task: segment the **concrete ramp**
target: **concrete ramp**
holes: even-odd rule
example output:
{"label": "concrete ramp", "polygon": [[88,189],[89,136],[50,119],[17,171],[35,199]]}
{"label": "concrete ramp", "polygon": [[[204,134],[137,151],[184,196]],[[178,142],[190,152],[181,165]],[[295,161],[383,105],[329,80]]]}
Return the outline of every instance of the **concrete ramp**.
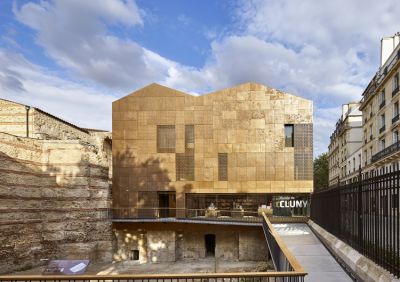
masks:
{"label": "concrete ramp", "polygon": [[281,237],[284,242],[308,274],[305,278],[305,282],[321,282],[319,281],[328,282],[336,282],[353,281],[349,275],[345,272],[320,241],[306,224],[273,224],[273,226]]}

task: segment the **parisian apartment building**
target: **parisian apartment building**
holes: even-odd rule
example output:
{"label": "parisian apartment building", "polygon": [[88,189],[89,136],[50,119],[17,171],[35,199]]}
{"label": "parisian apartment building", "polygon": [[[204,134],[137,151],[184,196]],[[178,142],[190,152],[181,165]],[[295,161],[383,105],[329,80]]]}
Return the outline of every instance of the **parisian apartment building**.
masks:
{"label": "parisian apartment building", "polygon": [[[381,43],[381,59],[380,66],[376,73],[362,94],[362,98],[360,102],[355,104],[351,103],[343,106],[343,111],[346,112],[339,120],[331,137],[331,141],[329,147],[329,177],[330,185],[334,185],[339,181],[349,182],[357,173],[360,168],[362,173],[369,173],[372,171],[388,171],[398,167],[400,153],[399,134],[399,89],[400,45],[399,46],[400,37],[399,33],[392,36],[382,38]],[[351,123],[348,117],[351,112],[347,110],[352,105],[357,105],[357,122]],[[353,148],[350,152],[347,145],[343,145],[354,141],[358,144],[358,148]],[[351,134],[344,135],[339,132],[355,132]],[[363,127],[360,135],[360,123]]]}
{"label": "parisian apartment building", "polygon": [[362,159],[361,149],[362,141],[362,114],[359,108],[360,104],[358,102],[348,103],[349,104],[342,105],[342,115],[336,124],[334,133],[330,137],[330,142],[328,154],[329,154],[329,184],[330,186],[338,184],[341,181],[345,181],[352,178],[359,170]]}

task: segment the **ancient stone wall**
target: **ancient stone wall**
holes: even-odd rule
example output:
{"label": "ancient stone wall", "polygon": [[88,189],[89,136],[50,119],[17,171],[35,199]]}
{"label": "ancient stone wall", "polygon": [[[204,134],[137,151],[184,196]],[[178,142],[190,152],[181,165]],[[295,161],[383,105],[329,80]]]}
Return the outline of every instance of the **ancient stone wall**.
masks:
{"label": "ancient stone wall", "polygon": [[240,226],[218,225],[188,224],[170,223],[132,223],[128,224],[114,224],[113,229],[115,235],[117,239],[117,247],[114,254],[114,261],[132,260],[132,251],[139,250],[139,261],[143,263],[148,262],[152,263],[201,259],[206,257],[205,234],[214,234],[216,239],[215,252],[215,257],[220,260],[233,261],[266,261],[268,258],[268,247],[261,227],[246,227]]}
{"label": "ancient stone wall", "polygon": [[88,258],[92,260],[111,260],[112,238],[111,223],[107,219],[105,210],[110,204],[109,196],[110,188],[108,166],[108,160],[105,152],[97,146],[76,140],[43,140],[19,137],[0,132],[0,273],[8,273],[16,270],[25,269],[42,264],[41,259]]}
{"label": "ancient stone wall", "polygon": [[[87,130],[69,123],[43,111],[30,106],[28,111],[25,105],[6,100],[0,99],[0,132],[8,133],[16,136],[27,137],[27,133],[32,138],[55,140],[80,140],[88,142],[92,142],[92,134]],[[27,119],[27,114],[28,116],[28,122]]]}

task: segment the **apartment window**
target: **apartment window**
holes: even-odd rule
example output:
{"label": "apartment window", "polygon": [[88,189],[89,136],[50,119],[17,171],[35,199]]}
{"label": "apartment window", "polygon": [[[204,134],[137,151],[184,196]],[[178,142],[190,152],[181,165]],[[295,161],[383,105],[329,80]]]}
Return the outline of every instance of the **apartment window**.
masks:
{"label": "apartment window", "polygon": [[370,150],[370,157],[372,160],[373,152],[373,148],[371,145]]}
{"label": "apartment window", "polygon": [[355,166],[356,168],[355,162],[355,158],[353,158],[353,173],[355,170]]}
{"label": "apartment window", "polygon": [[174,153],[175,151],[175,141],[176,143],[175,126],[173,125],[158,125],[157,128],[157,152],[160,153]]}
{"label": "apartment window", "polygon": [[367,164],[368,156],[367,150],[364,150],[364,154],[365,166]]}
{"label": "apartment window", "polygon": [[379,97],[379,104],[380,106],[378,107],[382,108],[385,104],[385,89],[383,89],[380,94]]}
{"label": "apartment window", "polygon": [[373,124],[370,124],[369,128],[370,132],[370,140],[372,140],[373,136]]}
{"label": "apartment window", "polygon": [[385,114],[381,114],[383,115],[380,115],[380,128],[379,133],[382,133],[384,131],[385,127]]}
{"label": "apartment window", "polygon": [[194,155],[192,154],[188,155],[186,154],[176,154],[176,180],[179,181],[194,181]]}
{"label": "apartment window", "polygon": [[185,152],[188,153],[193,153],[194,151],[195,142],[194,125],[185,125]]}
{"label": "apartment window", "polygon": [[393,112],[392,123],[396,122],[399,118],[399,103],[398,101],[394,103],[393,106]]}
{"label": "apartment window", "polygon": [[385,139],[381,139],[380,142],[380,150],[384,150],[385,148]]}
{"label": "apartment window", "polygon": [[392,95],[392,96],[396,95],[399,90],[399,75],[400,74],[396,73],[393,78],[393,83],[392,90],[393,88]]}
{"label": "apartment window", "polygon": [[285,147],[294,147],[294,125],[292,124],[285,124],[284,128],[285,132]]}
{"label": "apartment window", "polygon": [[228,154],[226,153],[219,153],[218,156],[218,180],[221,181],[227,181],[228,179]]}
{"label": "apartment window", "polygon": [[358,164],[360,168],[361,166],[362,160],[361,155],[360,153],[358,156],[359,161],[358,159]]}
{"label": "apartment window", "polygon": [[398,130],[397,130],[393,132],[392,135],[392,143],[394,144],[398,142],[399,140],[399,134]]}

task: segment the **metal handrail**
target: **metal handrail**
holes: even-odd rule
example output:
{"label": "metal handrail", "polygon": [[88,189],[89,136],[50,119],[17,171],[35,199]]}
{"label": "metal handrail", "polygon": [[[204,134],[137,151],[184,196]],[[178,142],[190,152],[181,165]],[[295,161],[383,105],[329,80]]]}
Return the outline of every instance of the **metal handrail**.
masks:
{"label": "metal handrail", "polygon": [[289,271],[283,272],[272,271],[270,272],[245,272],[223,273],[203,273],[161,274],[119,274],[97,275],[16,275],[0,276],[0,281],[97,281],[103,281],[107,280],[112,281],[125,281],[129,280],[130,282],[134,281],[153,280],[161,280],[161,281],[175,279],[179,282],[179,279],[188,279],[193,281],[195,279],[202,279],[235,278],[270,278],[279,277],[298,278],[302,280],[288,280],[291,281],[304,281],[304,276],[308,274],[304,272],[293,272]]}
{"label": "metal handrail", "polygon": [[[306,275],[307,274],[303,268],[288,248],[272,225],[265,213],[262,213],[264,229],[264,231],[266,235],[271,234],[274,241],[277,245],[282,253],[284,257],[287,261],[289,263],[290,267],[289,269],[293,271],[302,275]],[[277,260],[281,259],[279,258],[273,258],[273,261],[276,268],[278,268],[279,263]],[[270,249],[270,253],[273,254],[270,244],[272,243],[267,241]],[[273,255],[270,256],[273,257]]]}

